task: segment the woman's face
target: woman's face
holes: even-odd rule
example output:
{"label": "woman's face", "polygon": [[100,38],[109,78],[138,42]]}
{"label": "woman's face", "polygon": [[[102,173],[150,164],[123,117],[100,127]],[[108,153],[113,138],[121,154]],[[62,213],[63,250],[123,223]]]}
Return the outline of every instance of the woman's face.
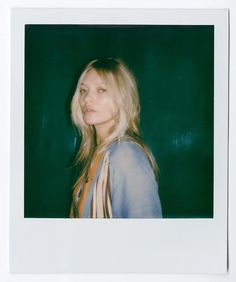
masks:
{"label": "woman's face", "polygon": [[86,124],[95,126],[97,132],[100,131],[107,131],[114,123],[114,118],[117,113],[117,108],[114,103],[109,92],[109,90],[105,82],[98,74],[93,68],[86,73],[80,84],[79,93],[80,91],[79,97],[79,101],[83,114],[83,118]]}

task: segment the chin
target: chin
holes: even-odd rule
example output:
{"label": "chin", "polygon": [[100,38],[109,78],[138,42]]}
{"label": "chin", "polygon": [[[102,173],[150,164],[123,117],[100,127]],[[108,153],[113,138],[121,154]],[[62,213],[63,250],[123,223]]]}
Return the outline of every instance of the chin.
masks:
{"label": "chin", "polygon": [[84,122],[89,125],[95,125],[101,123],[99,121],[91,118],[92,119],[86,118],[88,119],[84,119]]}
{"label": "chin", "polygon": [[83,121],[88,125],[94,125],[97,124],[91,121],[85,121],[87,120]]}

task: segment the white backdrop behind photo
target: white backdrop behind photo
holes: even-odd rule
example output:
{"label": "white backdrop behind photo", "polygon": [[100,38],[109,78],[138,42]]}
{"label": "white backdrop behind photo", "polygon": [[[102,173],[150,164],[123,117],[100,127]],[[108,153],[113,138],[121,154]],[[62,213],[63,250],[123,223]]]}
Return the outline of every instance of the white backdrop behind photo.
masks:
{"label": "white backdrop behind photo", "polygon": [[[227,260],[227,160],[228,72],[228,13],[227,9],[215,10],[167,10],[95,9],[12,9],[12,17],[11,96],[11,147],[10,228],[10,269],[13,273],[104,272],[199,273],[225,273]],[[85,23],[100,24],[108,23],[115,24],[133,24],[134,22],[140,24],[171,25],[214,25],[214,218],[188,218],[153,220],[132,219],[126,220],[65,220],[24,218],[24,174],[24,116],[24,36],[25,24],[81,24]],[[189,189],[193,189],[190,183]],[[29,200],[34,201],[33,197]]]}

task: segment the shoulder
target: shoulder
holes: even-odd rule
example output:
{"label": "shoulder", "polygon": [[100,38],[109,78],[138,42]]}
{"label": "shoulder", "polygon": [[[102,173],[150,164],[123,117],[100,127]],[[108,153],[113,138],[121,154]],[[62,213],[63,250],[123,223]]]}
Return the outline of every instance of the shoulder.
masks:
{"label": "shoulder", "polygon": [[121,140],[123,141],[113,143],[109,148],[108,150],[109,154],[109,160],[111,165],[121,169],[127,169],[132,167],[132,168],[140,166],[144,168],[145,167],[151,168],[146,154],[141,146],[137,143],[133,141],[127,140]]}
{"label": "shoulder", "polygon": [[123,141],[116,142],[111,145],[108,150],[109,152],[110,158],[114,160],[120,158],[125,157],[129,157],[127,156],[134,158],[138,157],[139,155],[143,155],[144,153],[143,149],[142,149],[141,145],[140,145],[133,141],[121,140]]}

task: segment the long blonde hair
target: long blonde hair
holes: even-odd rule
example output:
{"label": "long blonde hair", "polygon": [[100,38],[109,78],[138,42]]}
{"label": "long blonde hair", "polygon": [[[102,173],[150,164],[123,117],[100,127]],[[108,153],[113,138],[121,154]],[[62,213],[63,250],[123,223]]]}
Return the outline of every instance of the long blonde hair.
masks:
{"label": "long blonde hair", "polygon": [[[132,73],[126,65],[120,59],[110,58],[106,58],[104,59],[97,59],[92,61],[87,65],[79,78],[75,93],[72,100],[71,107],[71,114],[73,122],[79,131],[82,137],[81,145],[76,157],[76,163],[81,165],[83,168],[82,172],[75,186],[84,182],[88,169],[92,161],[95,152],[99,152],[105,149],[110,144],[116,140],[119,142],[124,136],[127,136],[142,147],[147,156],[155,174],[157,176],[158,167],[154,158],[150,150],[141,140],[139,126],[139,121],[140,107],[139,98],[136,81]],[[82,110],[79,101],[80,91],[79,91],[81,82],[87,73],[92,69],[96,71],[97,73],[112,90],[111,92],[111,96],[118,110],[118,114],[115,120],[115,125],[110,129],[108,138],[100,144],[96,144],[96,132],[94,126],[86,124],[83,119]]]}

